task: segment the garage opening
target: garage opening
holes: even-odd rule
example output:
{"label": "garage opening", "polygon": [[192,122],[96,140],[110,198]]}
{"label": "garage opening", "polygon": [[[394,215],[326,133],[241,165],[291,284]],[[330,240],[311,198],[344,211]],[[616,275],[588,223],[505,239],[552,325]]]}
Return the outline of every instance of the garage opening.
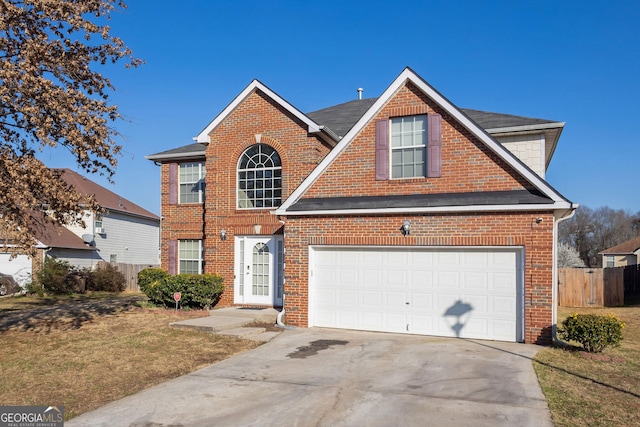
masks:
{"label": "garage opening", "polygon": [[523,342],[523,248],[469,247],[448,248],[402,247],[340,247],[312,246],[310,250],[310,265],[309,326],[495,340],[517,342]]}

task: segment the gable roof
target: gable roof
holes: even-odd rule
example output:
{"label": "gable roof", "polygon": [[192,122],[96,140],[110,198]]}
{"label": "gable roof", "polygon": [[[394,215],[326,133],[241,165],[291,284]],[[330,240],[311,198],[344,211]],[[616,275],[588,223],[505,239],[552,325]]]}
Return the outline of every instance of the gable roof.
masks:
{"label": "gable roof", "polygon": [[309,133],[317,135],[324,141],[334,146],[339,139],[330,129],[315,122],[277,94],[259,81],[254,79],[227,107],[194,138],[195,142],[209,144],[210,140],[209,134],[251,94],[258,90],[270,98],[288,112],[306,125]]}
{"label": "gable roof", "polygon": [[[304,194],[334,161],[350,144],[366,124],[370,122],[381,108],[392,98],[396,91],[409,82],[414,85],[477,138],[482,143],[510,166],[537,189],[543,196],[549,199],[551,203],[536,204],[526,205],[526,209],[566,209],[571,210],[576,207],[491,136],[477,123],[468,116],[465,112],[458,108],[426,82],[411,69],[407,67],[403,71],[384,92],[381,96],[374,101],[366,111],[345,134],[338,144],[322,161],[291,195],[283,203],[274,213],[280,215],[297,215],[320,213],[313,210],[295,210],[291,207],[298,202]],[[434,212],[463,210],[476,205],[454,206],[426,206],[419,209],[424,212]],[[490,210],[521,210],[525,207],[519,203],[514,205],[493,205]],[[383,208],[365,208],[357,212],[366,213],[371,212],[379,213],[388,212]],[[344,213],[344,209],[336,209],[333,213]],[[479,207],[486,211],[487,207]]]}
{"label": "gable roof", "polygon": [[80,193],[84,195],[94,195],[96,200],[101,207],[113,212],[119,212],[155,220],[161,219],[156,215],[134,203],[122,197],[100,185],[67,168],[57,170],[62,172],[61,176],[67,184],[72,185]]}
{"label": "gable roof", "polygon": [[608,249],[601,251],[600,254],[619,255],[632,254],[636,254],[640,248],[640,236],[635,238],[627,241]]}

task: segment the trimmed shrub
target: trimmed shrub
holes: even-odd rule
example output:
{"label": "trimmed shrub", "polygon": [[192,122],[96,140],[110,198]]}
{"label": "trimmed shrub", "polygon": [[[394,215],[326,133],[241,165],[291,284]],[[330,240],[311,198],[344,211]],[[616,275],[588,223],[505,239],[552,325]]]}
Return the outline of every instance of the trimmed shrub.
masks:
{"label": "trimmed shrub", "polygon": [[162,287],[158,284],[164,279],[170,276],[167,272],[159,268],[148,268],[139,272],[137,276],[137,281],[140,291],[147,295],[150,301],[156,304],[162,304],[163,297],[162,296]]}
{"label": "trimmed shrub", "polygon": [[612,314],[605,315],[583,314],[576,314],[574,313],[562,322],[562,329],[559,329],[560,337],[566,340],[570,340],[580,343],[586,352],[597,353],[602,352],[605,347],[612,346],[619,346],[622,339],[622,330],[625,325],[622,321]]}
{"label": "trimmed shrub", "polygon": [[122,292],[126,289],[126,279],[116,266],[111,264],[107,264],[89,272],[86,282],[86,289],[90,291]]}
{"label": "trimmed shrub", "polygon": [[217,304],[224,289],[222,276],[211,274],[191,275],[193,274],[181,274],[172,276],[160,269],[145,269],[138,274],[138,285],[140,289],[153,303],[167,307],[172,307],[176,305],[173,296],[176,291],[181,293],[180,307],[187,308],[209,309]]}

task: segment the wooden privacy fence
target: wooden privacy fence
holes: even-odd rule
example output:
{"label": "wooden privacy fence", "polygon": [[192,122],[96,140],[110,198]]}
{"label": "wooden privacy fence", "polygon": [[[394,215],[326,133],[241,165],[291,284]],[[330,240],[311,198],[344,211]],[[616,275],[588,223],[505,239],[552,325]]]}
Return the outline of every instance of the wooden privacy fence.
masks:
{"label": "wooden privacy fence", "polygon": [[126,289],[124,290],[138,292],[139,288],[137,282],[137,274],[141,271],[147,268],[158,268],[160,265],[139,264],[111,263],[102,261],[97,263],[98,268],[109,264],[113,265],[125,276],[126,282]]}
{"label": "wooden privacy fence", "polygon": [[619,268],[560,268],[558,271],[558,289],[559,305],[567,307],[611,307],[624,305],[624,267]]}

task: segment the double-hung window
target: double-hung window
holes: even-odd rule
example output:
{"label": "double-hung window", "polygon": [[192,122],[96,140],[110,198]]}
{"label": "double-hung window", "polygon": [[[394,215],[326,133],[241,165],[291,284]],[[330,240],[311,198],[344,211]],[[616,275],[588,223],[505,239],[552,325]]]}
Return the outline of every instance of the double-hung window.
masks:
{"label": "double-hung window", "polygon": [[442,174],[442,146],[441,123],[442,117],[438,114],[422,114],[420,115],[395,117],[376,120],[375,143],[376,157],[375,172],[376,180],[382,180],[412,178],[440,178]]}
{"label": "double-hung window", "polygon": [[179,240],[178,257],[179,255],[179,274],[203,274],[202,240]]}
{"label": "double-hung window", "polygon": [[411,116],[392,118],[391,123],[390,137],[391,147],[391,178],[405,178],[426,177],[427,125],[427,115],[418,115],[416,116]]}
{"label": "double-hung window", "polygon": [[205,167],[204,162],[193,162],[191,163],[181,163],[179,169],[179,203],[204,203],[205,178]]}

